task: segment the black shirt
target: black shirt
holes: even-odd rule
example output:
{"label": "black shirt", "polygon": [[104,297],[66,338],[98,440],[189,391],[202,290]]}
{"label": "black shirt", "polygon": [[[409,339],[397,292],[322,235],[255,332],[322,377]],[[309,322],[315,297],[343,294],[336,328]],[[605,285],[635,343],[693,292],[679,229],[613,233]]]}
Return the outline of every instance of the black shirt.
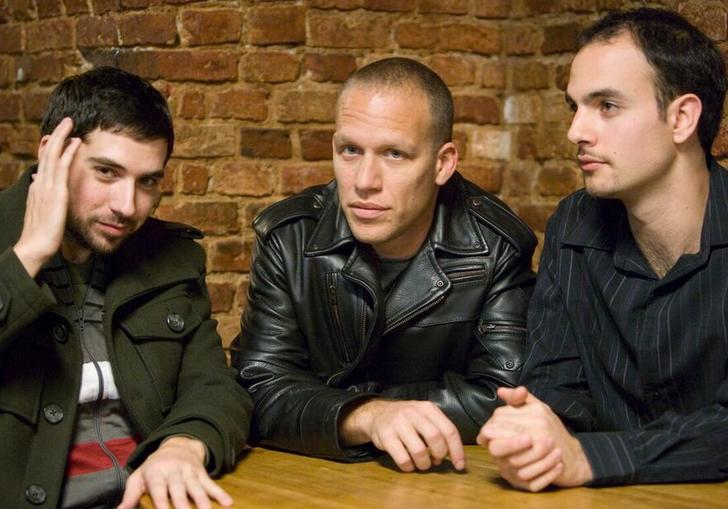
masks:
{"label": "black shirt", "polygon": [[711,167],[709,196],[701,236],[701,248],[698,254],[683,255],[661,280],[656,276],[634,242],[622,202],[592,198],[582,190],[565,199],[549,223],[536,287],[529,310],[529,347],[521,381],[539,398],[551,406],[580,441],[594,473],[594,484],[609,484],[720,480],[728,477],[728,173],[714,162]]}

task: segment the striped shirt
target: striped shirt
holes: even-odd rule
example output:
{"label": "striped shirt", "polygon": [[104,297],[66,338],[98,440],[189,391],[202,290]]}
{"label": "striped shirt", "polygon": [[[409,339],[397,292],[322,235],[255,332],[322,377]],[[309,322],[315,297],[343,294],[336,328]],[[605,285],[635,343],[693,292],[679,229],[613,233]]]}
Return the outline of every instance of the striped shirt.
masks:
{"label": "striped shirt", "polygon": [[66,318],[83,353],[82,372],[73,440],[68,456],[61,507],[63,509],[116,507],[120,501],[128,473],[125,467],[128,458],[136,447],[138,439],[134,435],[128,415],[118,393],[107,351],[103,330],[103,319],[105,283],[103,258],[96,256],[89,262],[88,267],[68,265],[57,255],[44,269],[43,276],[51,288],[58,302],[53,311]]}
{"label": "striped shirt", "polygon": [[700,253],[683,255],[661,280],[656,276],[638,248],[631,233],[623,205],[619,201],[594,199],[582,190],[565,199],[549,222],[539,274],[528,315],[529,345],[521,382],[558,414],[578,438],[591,465],[595,485],[720,480],[728,478],[728,268],[728,173],[713,161],[710,171],[710,190],[703,223]]}

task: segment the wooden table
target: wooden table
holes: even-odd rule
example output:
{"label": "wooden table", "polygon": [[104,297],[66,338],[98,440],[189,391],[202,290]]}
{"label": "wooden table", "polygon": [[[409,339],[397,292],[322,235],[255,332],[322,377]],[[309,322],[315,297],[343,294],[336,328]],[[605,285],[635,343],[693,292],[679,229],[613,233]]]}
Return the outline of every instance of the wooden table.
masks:
{"label": "wooden table", "polygon": [[[234,499],[236,508],[314,508],[429,509],[460,508],[579,509],[584,508],[631,509],[648,508],[671,509],[728,508],[728,483],[646,485],[603,488],[580,488],[548,491],[536,494],[520,492],[510,488],[501,479],[487,452],[478,446],[466,446],[468,471],[459,473],[446,464],[427,472],[401,473],[386,459],[366,463],[348,464],[312,458],[255,447],[246,452],[233,472],[217,481]],[[141,506],[147,509],[154,508],[149,498],[144,497]]]}

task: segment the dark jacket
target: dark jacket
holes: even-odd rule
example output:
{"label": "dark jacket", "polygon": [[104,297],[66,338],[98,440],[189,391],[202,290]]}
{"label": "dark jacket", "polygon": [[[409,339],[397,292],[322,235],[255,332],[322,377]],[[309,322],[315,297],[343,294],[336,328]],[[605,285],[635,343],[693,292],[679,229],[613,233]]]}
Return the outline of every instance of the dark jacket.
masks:
{"label": "dark jacket", "polygon": [[[214,320],[210,319],[210,304],[204,277],[204,251],[190,238],[201,236],[195,229],[150,218],[106,263],[108,272],[103,325],[111,364],[120,396],[142,441],[129,460],[129,465],[137,468],[165,437],[181,433],[199,438],[209,447],[209,470],[215,475],[231,469],[247,438],[251,406],[249,398],[235,381],[235,372],[227,367]],[[0,398],[0,492],[3,496],[2,508],[57,507],[73,430],[81,375],[82,351],[64,319],[47,311],[56,301],[47,285],[39,286],[27,273],[11,248],[21,233],[31,171],[26,172],[18,183],[0,194]]]}
{"label": "dark jacket", "polygon": [[341,449],[337,433],[342,408],[356,400],[378,396],[396,399],[433,400],[457,426],[464,440],[471,443],[496,404],[495,388],[517,382],[522,361],[527,304],[534,280],[530,267],[535,240],[530,230],[502,203],[456,174],[439,192],[433,224],[427,240],[398,279],[385,302],[379,283],[376,264],[368,247],[355,241],[339,205],[335,183],[313,188],[265,209],[253,222],[257,235],[250,277],[249,300],[242,322],[242,334],[233,344],[233,363],[255,403],[253,434],[262,444],[313,455],[351,460],[372,457],[370,448]]}

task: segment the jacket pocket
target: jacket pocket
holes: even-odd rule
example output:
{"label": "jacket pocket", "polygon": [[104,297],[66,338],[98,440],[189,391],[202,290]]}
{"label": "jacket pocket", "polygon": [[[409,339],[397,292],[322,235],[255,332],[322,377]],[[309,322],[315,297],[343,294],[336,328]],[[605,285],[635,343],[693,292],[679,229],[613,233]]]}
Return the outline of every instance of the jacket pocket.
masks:
{"label": "jacket pocket", "polygon": [[177,388],[177,379],[184,351],[186,339],[195,331],[202,321],[201,317],[193,311],[190,299],[185,293],[162,299],[153,299],[131,311],[120,323],[120,327],[127,335],[150,378],[154,389],[160,400],[162,411],[166,412],[174,402]]}
{"label": "jacket pocket", "polygon": [[499,368],[505,371],[518,372],[522,368],[527,333],[527,329],[519,325],[508,323],[501,323],[481,321],[478,326],[476,334],[482,346],[490,355]]}
{"label": "jacket pocket", "polygon": [[3,366],[0,372],[0,413],[10,413],[32,425],[36,424],[38,418],[41,402],[45,370],[40,359],[48,355],[47,349],[37,348],[29,348],[24,345],[7,350],[0,358]]}

